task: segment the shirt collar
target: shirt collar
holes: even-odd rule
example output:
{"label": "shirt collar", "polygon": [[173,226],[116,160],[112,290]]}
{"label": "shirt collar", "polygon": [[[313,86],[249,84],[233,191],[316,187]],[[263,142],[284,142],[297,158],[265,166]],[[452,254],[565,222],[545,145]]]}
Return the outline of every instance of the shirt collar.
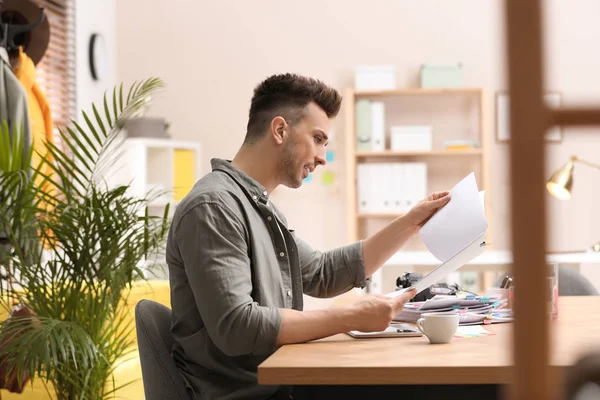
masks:
{"label": "shirt collar", "polygon": [[218,170],[226,173],[233,178],[236,183],[255,201],[262,201],[265,205],[268,200],[268,193],[265,187],[238,168],[232,165],[231,160],[220,159],[214,157],[211,161],[212,172]]}
{"label": "shirt collar", "polygon": [[9,62],[9,57],[8,53],[5,48],[1,47],[0,48],[0,60],[10,65]]}

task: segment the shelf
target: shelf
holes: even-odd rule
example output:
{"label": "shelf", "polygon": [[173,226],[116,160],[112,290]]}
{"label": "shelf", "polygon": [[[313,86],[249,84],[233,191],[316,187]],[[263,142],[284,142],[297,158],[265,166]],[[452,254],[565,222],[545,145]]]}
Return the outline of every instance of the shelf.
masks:
{"label": "shelf", "polygon": [[178,202],[174,200],[167,200],[158,199],[148,202],[148,207],[153,208],[161,208],[166,207],[167,204],[170,204],[171,207],[174,207],[178,205]]}
{"label": "shelf", "polygon": [[150,138],[134,137],[132,138],[126,138],[125,143],[130,146],[143,146],[148,148],[171,149],[183,149],[199,151],[201,146],[195,142],[178,140],[174,139],[164,138]]}
{"label": "shelf", "polygon": [[[433,149],[423,150],[413,150],[407,149],[393,150],[389,148],[378,151],[369,151],[369,147],[360,148],[354,140],[345,141],[345,159],[347,170],[345,175],[347,200],[345,214],[347,225],[348,242],[356,241],[375,228],[377,224],[387,223],[407,213],[393,212],[387,209],[362,212],[363,208],[358,206],[358,181],[359,166],[367,164],[417,162],[422,162],[428,166],[427,181],[433,187],[452,187],[465,171],[459,168],[447,175],[443,167],[445,163],[456,163],[468,165],[475,172],[479,173],[478,182],[481,190],[486,190],[486,210],[490,209],[490,170],[489,166],[490,124],[488,89],[480,86],[444,88],[399,87],[389,90],[374,90],[350,88],[346,89],[345,98],[351,100],[345,103],[345,121],[346,137],[356,138],[357,128],[356,113],[363,111],[356,107],[357,101],[364,100],[380,101],[384,103],[384,110],[389,105],[391,110],[389,114],[384,112],[385,142],[389,143],[390,137],[387,127],[410,120],[433,126],[443,122],[450,112],[456,114],[457,124],[448,131],[437,132],[433,138]],[[479,141],[481,147],[469,148],[445,148],[445,140],[458,139],[455,135],[461,133],[467,138]],[[432,109],[428,101],[437,100],[444,101],[469,100],[464,106],[438,110]],[[396,100],[409,104],[411,107],[396,107]],[[488,215],[488,223],[492,227],[491,215]],[[458,121],[459,117],[465,121]],[[419,111],[422,115],[416,116]]]}
{"label": "shelf", "polygon": [[364,90],[354,92],[355,97],[391,96],[406,95],[404,96],[423,95],[479,95],[483,89],[479,88],[445,88],[447,89],[439,88],[406,88],[402,89],[390,90],[368,91]]}
{"label": "shelf", "polygon": [[405,213],[357,213],[357,217],[360,218],[380,218],[384,219],[391,218],[396,218],[407,214]]}
{"label": "shelf", "polygon": [[390,157],[413,156],[468,156],[481,155],[483,154],[483,150],[479,148],[474,149],[454,150],[447,150],[443,149],[427,151],[394,151],[388,150],[382,151],[378,151],[356,152],[356,158],[375,157]]}

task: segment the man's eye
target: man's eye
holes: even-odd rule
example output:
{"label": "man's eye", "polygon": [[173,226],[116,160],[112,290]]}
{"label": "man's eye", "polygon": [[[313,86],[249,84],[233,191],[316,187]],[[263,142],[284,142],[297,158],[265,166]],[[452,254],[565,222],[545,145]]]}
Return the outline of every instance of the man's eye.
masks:
{"label": "man's eye", "polygon": [[322,142],[322,138],[319,136],[315,136],[315,140],[317,144],[318,144]]}

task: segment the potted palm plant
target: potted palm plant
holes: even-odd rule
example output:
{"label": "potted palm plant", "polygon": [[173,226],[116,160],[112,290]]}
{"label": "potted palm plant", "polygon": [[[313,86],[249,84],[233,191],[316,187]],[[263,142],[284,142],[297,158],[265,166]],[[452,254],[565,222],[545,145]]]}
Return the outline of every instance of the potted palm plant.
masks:
{"label": "potted palm plant", "polygon": [[38,167],[31,168],[31,152],[18,131],[10,132],[5,122],[0,130],[0,236],[4,236],[4,245],[0,244],[1,283],[0,304],[9,315],[0,324],[0,383],[16,377],[20,387],[28,378],[41,379],[59,400],[105,399],[113,397],[118,388],[114,386],[113,374],[116,362],[135,350],[128,309],[123,306],[132,283],[144,277],[140,265],[164,245],[168,228],[168,206],[162,216],[149,216],[147,203],[162,193],[148,193],[142,198],[130,196],[127,185],[109,186],[104,178],[106,170],[119,159],[122,126],[145,105],[150,95],[163,85],[157,78],[134,83],[125,94],[122,86],[116,87],[100,109],[93,105],[91,114],[82,113],[82,124],[72,121],[72,126],[60,132],[62,147],[49,143]]}

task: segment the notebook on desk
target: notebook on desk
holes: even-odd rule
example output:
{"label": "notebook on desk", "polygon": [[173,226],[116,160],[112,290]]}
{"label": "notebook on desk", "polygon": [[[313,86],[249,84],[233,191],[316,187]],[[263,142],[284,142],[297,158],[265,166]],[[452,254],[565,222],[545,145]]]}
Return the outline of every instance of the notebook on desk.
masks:
{"label": "notebook on desk", "polygon": [[422,336],[422,334],[416,327],[406,324],[390,324],[390,326],[383,331],[370,332],[352,331],[347,332],[348,335],[355,338],[380,338],[403,337],[415,337]]}

